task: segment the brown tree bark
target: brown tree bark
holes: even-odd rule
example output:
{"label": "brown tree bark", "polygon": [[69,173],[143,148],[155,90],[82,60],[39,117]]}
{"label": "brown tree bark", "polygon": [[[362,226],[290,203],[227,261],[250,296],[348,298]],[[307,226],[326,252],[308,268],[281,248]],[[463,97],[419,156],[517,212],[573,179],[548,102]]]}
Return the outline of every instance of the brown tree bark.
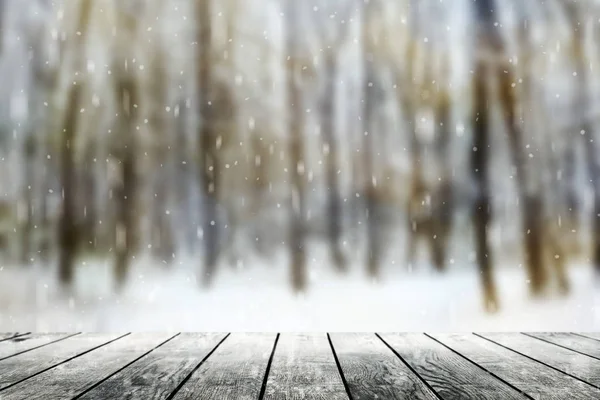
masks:
{"label": "brown tree bark", "polygon": [[212,83],[213,79],[212,40],[212,11],[211,0],[197,0],[197,21],[199,26],[198,37],[198,43],[200,47],[198,63],[198,79],[199,113],[201,120],[198,142],[200,147],[199,168],[200,185],[203,199],[202,212],[202,226],[204,246],[203,273],[202,271],[203,281],[206,286],[210,285],[215,275],[219,254],[219,246],[221,230],[221,223],[218,213],[218,203],[220,168],[216,143],[217,139],[214,130],[214,109],[212,105],[213,97]]}
{"label": "brown tree bark", "polygon": [[490,118],[488,106],[489,96],[489,90],[487,86],[488,71],[483,62],[479,61],[475,68],[474,116],[473,149],[471,155],[471,173],[477,187],[477,196],[473,204],[471,214],[474,227],[477,260],[483,288],[484,306],[487,311],[492,312],[498,309],[498,301],[496,287],[492,271],[493,264],[492,251],[489,242],[489,234],[488,230],[492,220],[491,193],[489,178],[489,168],[488,161],[489,153]]}
{"label": "brown tree bark", "polygon": [[164,106],[168,100],[168,93],[166,67],[163,61],[167,56],[160,50],[153,60],[152,99],[155,105],[149,117],[149,128],[152,139],[151,147],[152,151],[152,163],[156,169],[154,177],[152,178],[153,196],[151,203],[151,245],[153,256],[162,262],[169,264],[173,258],[175,247],[171,222],[171,214],[168,208],[170,201],[169,189],[168,164],[173,150],[170,145],[167,119],[167,115]]}
{"label": "brown tree bark", "polygon": [[[81,103],[83,91],[83,83],[77,80],[74,85],[70,86],[67,104],[67,113],[61,131],[61,144],[60,177],[63,199],[60,209],[60,214],[58,226],[59,266],[59,279],[62,285],[71,285],[74,275],[74,264],[79,243],[75,212],[77,204],[76,200],[75,151],[75,142],[77,131],[79,127],[79,107]],[[93,4],[92,0],[81,0],[78,17],[77,30],[78,34],[72,37],[75,50],[77,56],[74,70],[80,72],[84,70],[82,62],[85,42],[90,21]]]}
{"label": "brown tree bark", "polygon": [[[96,155],[97,141],[93,138],[91,142],[86,144],[84,152],[83,167],[80,176],[80,195],[82,212],[81,239],[85,248],[92,252],[96,250],[97,243],[96,234],[96,225],[98,217],[96,206],[96,196],[97,192],[94,162]],[[96,133],[92,131],[92,136]]]}
{"label": "brown tree bark", "polygon": [[268,177],[268,157],[269,155],[267,147],[256,132],[251,132],[250,138],[252,149],[252,153],[254,157],[252,183],[251,187],[252,191],[251,199],[250,214],[255,221],[254,225],[258,227],[252,232],[256,237],[255,244],[255,248],[262,257],[267,257],[269,253],[263,229],[259,226],[267,191],[269,186]]}
{"label": "brown tree bark", "polygon": [[433,213],[432,217],[433,231],[429,236],[432,260],[435,267],[438,271],[444,271],[447,267],[447,259],[448,243],[452,232],[453,224],[454,202],[454,195],[450,141],[451,136],[450,131],[451,115],[450,100],[446,93],[442,93],[435,106],[436,138],[436,155],[441,182],[436,187],[433,197]]}
{"label": "brown tree bark", "polygon": [[577,119],[580,123],[579,129],[573,134],[582,140],[585,151],[585,162],[588,181],[592,191],[591,240],[592,246],[591,257],[593,266],[600,277],[600,162],[598,154],[599,148],[597,140],[598,136],[589,116],[591,105],[589,89],[590,85],[588,58],[585,49],[585,28],[588,23],[587,17],[579,12],[579,7],[573,3],[567,6],[574,36],[573,38],[574,56],[576,63],[578,100],[576,111]]}
{"label": "brown tree bark", "polygon": [[488,312],[495,312],[499,306],[495,282],[492,270],[493,264],[493,255],[489,240],[489,230],[492,220],[491,187],[490,183],[489,166],[491,118],[489,110],[490,90],[488,81],[492,73],[496,73],[496,66],[488,64],[491,62],[485,59],[485,52],[490,50],[492,54],[498,54],[501,49],[501,40],[493,25],[496,0],[482,0],[475,3],[475,15],[478,23],[475,30],[476,39],[474,41],[476,48],[474,72],[473,119],[472,149],[470,163],[472,177],[476,185],[477,191],[476,198],[472,205],[471,215],[474,228],[476,256],[482,283],[484,307]]}
{"label": "brown tree bark", "polygon": [[137,183],[136,151],[137,147],[136,132],[137,109],[134,105],[140,105],[137,85],[133,77],[129,76],[127,72],[122,72],[116,79],[115,91],[117,103],[122,107],[119,112],[118,147],[115,153],[119,163],[120,171],[120,181],[114,191],[116,206],[115,224],[116,228],[116,242],[114,272],[117,289],[121,289],[126,281],[132,255],[137,246],[136,199]]}
{"label": "brown tree bark", "polygon": [[375,83],[373,60],[373,55],[368,47],[368,21],[372,8],[373,2],[368,2],[363,5],[362,12],[362,40],[363,49],[362,53],[363,61],[363,88],[362,93],[363,97],[362,118],[362,134],[363,168],[365,199],[365,213],[367,244],[366,253],[367,273],[372,278],[378,278],[380,274],[380,269],[382,253],[382,234],[380,224],[381,216],[378,201],[377,184],[374,174],[374,163],[373,159],[374,143],[373,121],[375,116],[375,99],[377,95]]}
{"label": "brown tree bark", "polygon": [[517,193],[521,209],[521,220],[525,254],[525,262],[530,283],[530,290],[533,295],[538,295],[542,294],[547,285],[548,279],[543,256],[543,203],[541,193],[531,170],[526,168],[526,152],[522,129],[518,125],[515,111],[517,102],[512,84],[515,80],[513,74],[501,66],[495,72],[499,78],[500,90],[500,103],[508,133],[510,152],[516,169],[517,185]]}
{"label": "brown tree bark", "polygon": [[120,37],[115,50],[115,57],[113,61],[114,89],[115,102],[117,106],[117,122],[116,137],[112,139],[116,147],[114,153],[118,163],[119,181],[113,192],[115,200],[115,222],[116,236],[114,270],[116,289],[121,290],[126,282],[132,257],[138,249],[139,244],[138,231],[139,226],[138,215],[138,173],[137,156],[139,145],[137,132],[138,116],[141,105],[141,100],[136,70],[133,60],[138,33],[139,9],[122,9],[117,11],[117,32]]}
{"label": "brown tree bark", "polygon": [[24,170],[24,180],[22,190],[22,197],[20,206],[24,208],[20,223],[21,227],[21,245],[20,260],[23,265],[30,265],[32,257],[32,242],[32,232],[34,223],[33,218],[33,203],[35,184],[35,162],[38,145],[33,128],[28,128],[27,136],[24,141],[23,153],[25,157]]}
{"label": "brown tree bark", "polygon": [[302,107],[302,95],[298,80],[300,80],[300,66],[297,60],[297,44],[296,37],[300,34],[297,24],[297,16],[294,9],[295,0],[286,0],[285,14],[287,31],[286,36],[286,53],[287,78],[286,76],[289,129],[289,144],[291,196],[289,208],[290,214],[288,243],[290,252],[292,287],[295,292],[304,292],[307,286],[306,255],[306,233],[305,218],[306,212],[305,195],[306,189],[303,134],[304,130],[304,113]]}

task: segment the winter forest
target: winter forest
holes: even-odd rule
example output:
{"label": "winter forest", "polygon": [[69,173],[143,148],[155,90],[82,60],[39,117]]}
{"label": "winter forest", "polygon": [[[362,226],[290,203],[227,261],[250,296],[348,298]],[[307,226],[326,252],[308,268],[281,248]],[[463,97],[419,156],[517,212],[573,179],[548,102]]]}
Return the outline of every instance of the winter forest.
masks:
{"label": "winter forest", "polygon": [[600,330],[600,89],[600,1],[589,0],[0,0],[0,330],[355,330]]}

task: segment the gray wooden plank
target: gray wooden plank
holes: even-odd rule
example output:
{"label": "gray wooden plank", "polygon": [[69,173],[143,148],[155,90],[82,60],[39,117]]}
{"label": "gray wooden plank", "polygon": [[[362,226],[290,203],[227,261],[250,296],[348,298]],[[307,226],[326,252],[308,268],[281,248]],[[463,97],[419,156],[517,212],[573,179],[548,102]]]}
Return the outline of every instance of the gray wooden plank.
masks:
{"label": "gray wooden plank", "polygon": [[2,390],[14,384],[30,377],[69,359],[116,338],[122,335],[106,335],[102,334],[86,335],[80,334],[51,344],[34,349],[0,361],[0,397],[2,394]]}
{"label": "gray wooden plank", "polygon": [[259,396],[263,379],[277,334],[231,334],[204,363],[193,373],[185,384],[176,394],[174,399],[218,399],[222,400],[249,399],[256,400]]}
{"label": "gray wooden plank", "polygon": [[580,333],[576,333],[576,334],[589,338],[596,340],[600,340],[600,333],[590,332],[578,332]]}
{"label": "gray wooden plank", "polygon": [[226,336],[225,334],[199,334],[183,333],[152,352],[127,368],[111,377],[81,397],[86,400],[99,399],[166,399],[178,386]]}
{"label": "gray wooden plank", "polygon": [[491,375],[483,369],[460,356],[441,344],[423,334],[381,334],[380,336],[432,387],[442,399],[524,399],[528,397]]}
{"label": "gray wooden plank", "polygon": [[26,352],[61,341],[77,334],[57,333],[53,333],[51,334],[29,334],[8,339],[0,343],[0,360]]}
{"label": "gray wooden plank", "polygon": [[[173,336],[173,334],[144,334],[140,333],[128,335],[60,365],[0,392],[1,400],[24,399],[32,400],[37,399],[63,399],[72,398],[84,392],[99,382],[105,379],[161,344]],[[113,335],[114,338],[120,335]]]}
{"label": "gray wooden plank", "polygon": [[416,374],[407,366],[374,334],[338,333],[330,334],[333,346],[353,399],[434,399],[438,398]]}
{"label": "gray wooden plank", "polygon": [[569,333],[549,333],[526,333],[526,335],[540,339],[578,352],[586,355],[600,359],[600,342],[597,340]]}
{"label": "gray wooden plank", "polygon": [[582,400],[596,398],[600,398],[600,391],[587,384],[539,363],[472,334],[432,334],[430,335],[491,373],[535,399],[543,399],[558,400],[565,399]]}
{"label": "gray wooden plank", "polygon": [[600,360],[595,359],[555,345],[517,333],[488,333],[484,334],[477,334],[494,342],[504,346],[554,368],[578,378],[595,386],[600,388]]}
{"label": "gray wooden plank", "polygon": [[348,399],[348,397],[326,334],[282,334],[279,339],[268,378],[265,394],[265,399],[325,399],[329,400],[342,399]]}

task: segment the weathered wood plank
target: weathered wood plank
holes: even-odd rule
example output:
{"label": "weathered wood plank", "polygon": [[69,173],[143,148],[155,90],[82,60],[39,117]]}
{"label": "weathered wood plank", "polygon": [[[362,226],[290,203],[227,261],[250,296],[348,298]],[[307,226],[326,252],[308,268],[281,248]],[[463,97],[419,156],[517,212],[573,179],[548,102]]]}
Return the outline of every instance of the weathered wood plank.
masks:
{"label": "weathered wood plank", "polygon": [[598,340],[592,339],[577,335],[568,333],[526,333],[526,335],[556,344],[592,357],[600,359],[600,343]]}
{"label": "weathered wood plank", "polygon": [[600,333],[584,332],[579,332],[581,333],[576,333],[576,334],[589,338],[596,340],[600,340]]}
{"label": "weathered wood plank", "polygon": [[374,334],[331,334],[330,337],[340,365],[349,387],[353,399],[434,399],[438,398],[417,375],[413,372]]}
{"label": "weathered wood plank", "polygon": [[[62,364],[0,392],[1,400],[24,399],[34,400],[55,399],[67,399],[81,394],[98,383],[102,381],[161,344],[173,336],[172,334],[130,334]],[[112,335],[112,337],[119,337],[119,335]]]}
{"label": "weathered wood plank", "polygon": [[552,344],[520,334],[510,333],[487,333],[478,335],[529,357],[554,368],[578,378],[597,387],[600,387],[600,360],[595,359]]}
{"label": "weathered wood plank", "polygon": [[507,385],[484,370],[425,335],[416,334],[384,334],[380,335],[396,352],[400,356],[432,387],[442,399],[526,399],[525,395]]}
{"label": "weathered wood plank", "polygon": [[127,368],[110,378],[81,397],[82,400],[102,399],[166,399],[178,386],[226,336],[225,334],[191,334],[183,333],[152,352]]}
{"label": "weathered wood plank", "polygon": [[600,391],[587,384],[507,349],[472,334],[430,334],[433,337],[480,366],[523,392],[536,399],[554,399],[558,400],[565,399],[582,400],[596,398],[600,398]]}
{"label": "weathered wood plank", "polygon": [[0,343],[0,360],[1,360],[51,344],[55,342],[61,341],[77,334],[56,333],[51,334],[30,334],[8,339]]}
{"label": "weathered wood plank", "polygon": [[258,399],[267,365],[277,334],[231,334],[215,351],[189,378],[183,386],[176,394],[174,399],[212,399],[229,400]]}
{"label": "weathered wood plank", "polygon": [[265,394],[265,399],[322,399],[327,400],[348,399],[348,397],[326,334],[282,334],[279,339],[268,378]]}
{"label": "weathered wood plank", "polygon": [[39,347],[30,351],[0,361],[0,398],[2,395],[2,391],[8,387],[26,379],[47,369],[55,366],[69,359],[116,338],[121,335],[77,335],[64,340],[58,341],[46,346]]}
{"label": "weathered wood plank", "polygon": [[28,332],[24,333],[12,332],[8,332],[4,333],[0,333],[0,342],[11,339],[28,334]]}

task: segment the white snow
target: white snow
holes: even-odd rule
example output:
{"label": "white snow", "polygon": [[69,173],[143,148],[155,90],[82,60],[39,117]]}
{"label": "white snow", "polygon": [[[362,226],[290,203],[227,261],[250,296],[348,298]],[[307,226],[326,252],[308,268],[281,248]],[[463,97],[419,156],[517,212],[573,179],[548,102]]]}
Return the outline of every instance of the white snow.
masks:
{"label": "white snow", "polygon": [[113,295],[110,265],[98,263],[81,267],[72,297],[60,291],[51,271],[39,266],[31,269],[0,267],[0,331],[324,331],[585,331],[600,330],[600,298],[590,266],[577,266],[570,269],[573,288],[571,295],[534,300],[528,296],[525,272],[517,268],[500,268],[496,270],[501,302],[501,311],[493,316],[483,313],[479,284],[475,270],[462,269],[442,275],[427,271],[403,272],[388,268],[381,283],[367,282],[363,270],[356,267],[344,277],[334,272],[332,267],[312,261],[309,290],[304,296],[294,296],[289,288],[287,264],[266,265],[256,262],[250,267],[235,270],[227,265],[222,267],[212,288],[205,291],[196,281],[196,266],[189,261],[168,269],[140,260],[131,272],[130,284],[120,296]]}

